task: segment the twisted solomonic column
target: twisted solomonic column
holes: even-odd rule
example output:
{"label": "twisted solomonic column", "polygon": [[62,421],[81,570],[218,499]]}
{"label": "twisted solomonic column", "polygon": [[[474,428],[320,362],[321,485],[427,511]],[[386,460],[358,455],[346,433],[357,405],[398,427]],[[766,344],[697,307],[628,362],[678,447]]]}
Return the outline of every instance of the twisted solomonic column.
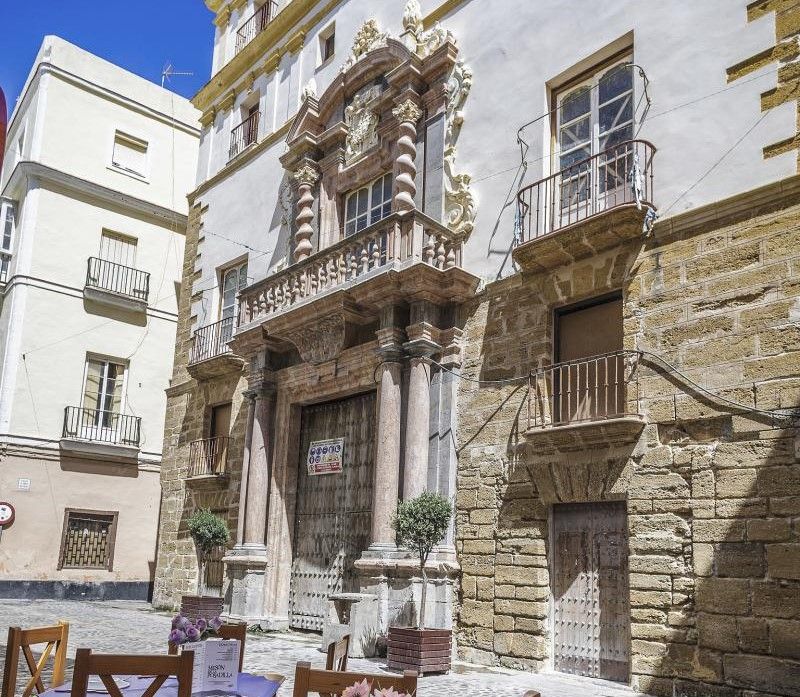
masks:
{"label": "twisted solomonic column", "polygon": [[313,229],[311,225],[314,215],[313,211],[314,197],[312,193],[312,188],[319,178],[318,172],[308,164],[304,164],[293,175],[299,187],[298,212],[295,219],[298,226],[295,237],[294,261],[298,262],[308,257],[313,249],[311,238],[313,234]]}
{"label": "twisted solomonic column", "polygon": [[416,191],[416,168],[415,164],[416,150],[417,122],[422,114],[421,109],[410,99],[406,99],[391,112],[399,120],[399,138],[397,144],[398,156],[396,162],[396,192],[394,198],[394,211],[403,212],[415,209],[414,198]]}

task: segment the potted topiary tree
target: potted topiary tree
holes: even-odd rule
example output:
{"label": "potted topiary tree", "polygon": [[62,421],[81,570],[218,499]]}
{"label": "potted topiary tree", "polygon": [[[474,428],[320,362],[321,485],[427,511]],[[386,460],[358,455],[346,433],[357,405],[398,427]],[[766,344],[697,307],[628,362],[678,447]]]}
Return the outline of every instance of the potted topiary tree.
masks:
{"label": "potted topiary tree", "polygon": [[422,582],[416,628],[389,627],[387,658],[389,668],[415,670],[420,674],[432,672],[447,672],[450,668],[452,640],[452,630],[425,628],[425,617],[428,580],[426,566],[431,551],[445,537],[453,511],[451,503],[444,497],[436,493],[426,492],[415,498],[399,503],[397,512],[393,522],[396,533],[397,544],[407,548],[416,554]]}
{"label": "potted topiary tree", "polygon": [[206,595],[206,569],[208,561],[215,547],[227,544],[230,538],[230,534],[226,523],[221,517],[213,513],[208,509],[200,508],[192,514],[187,523],[189,531],[195,545],[198,562],[198,595],[183,595],[181,602],[181,614],[193,622],[201,617],[207,619],[219,616],[223,608],[223,597]]}

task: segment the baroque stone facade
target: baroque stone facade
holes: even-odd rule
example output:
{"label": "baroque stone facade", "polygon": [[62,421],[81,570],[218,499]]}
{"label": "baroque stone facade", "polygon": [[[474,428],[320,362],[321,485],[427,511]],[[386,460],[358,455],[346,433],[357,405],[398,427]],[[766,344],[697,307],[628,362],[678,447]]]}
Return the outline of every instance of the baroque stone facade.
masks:
{"label": "baroque stone facade", "polygon": [[[466,350],[459,402],[457,512],[457,546],[462,572],[458,641],[464,659],[538,670],[552,664],[553,505],[565,502],[620,500],[626,502],[629,545],[630,646],[632,686],[654,695],[800,694],[800,467],[797,463],[797,409],[800,396],[800,344],[797,327],[800,214],[797,179],[658,224],[649,238],[640,237],[587,254],[592,235],[557,237],[538,247],[538,260],[550,257],[559,261],[491,284],[464,309]],[[625,439],[599,433],[591,440],[577,426],[560,435],[528,427],[528,373],[551,363],[554,308],[621,289],[624,306],[624,349],[641,352],[636,402],[644,421],[640,434]],[[506,386],[475,382],[510,379]]]}

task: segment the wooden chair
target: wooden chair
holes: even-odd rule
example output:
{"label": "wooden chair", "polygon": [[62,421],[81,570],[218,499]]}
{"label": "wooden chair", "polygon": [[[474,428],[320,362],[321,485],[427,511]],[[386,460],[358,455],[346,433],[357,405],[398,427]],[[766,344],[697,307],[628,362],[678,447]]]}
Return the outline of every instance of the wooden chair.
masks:
{"label": "wooden chair", "polygon": [[[6,658],[0,697],[14,697],[16,688],[19,656],[21,650],[31,675],[23,691],[23,697],[29,697],[35,688],[38,695],[45,691],[42,675],[44,668],[52,653],[53,659],[52,676],[49,687],[61,686],[64,682],[69,624],[65,622],[60,622],[55,626],[26,629],[18,627],[9,627],[6,649]],[[30,647],[39,644],[46,644],[37,663]]]}
{"label": "wooden chair", "polygon": [[113,679],[114,675],[129,676],[155,676],[154,680],[143,692],[141,697],[153,697],[169,676],[176,676],[178,682],[177,693],[178,697],[191,697],[194,655],[192,651],[187,651],[178,656],[152,655],[130,655],[92,654],[91,649],[83,648],[77,650],[73,673],[71,697],[87,697],[89,676],[99,676],[111,697],[123,697],[122,692]]}
{"label": "wooden chair", "polygon": [[329,643],[327,651],[326,670],[344,672],[347,670],[347,665],[349,645],[350,635],[346,634],[338,641]]}
{"label": "wooden chair", "polygon": [[396,690],[411,695],[416,694],[417,682],[417,673],[413,671],[405,671],[403,676],[387,674],[380,675],[313,669],[309,662],[298,662],[296,667],[293,697],[307,697],[316,693],[340,695],[344,689],[365,679],[372,684],[371,691],[392,687]]}
{"label": "wooden chair", "polygon": [[[242,673],[247,627],[247,623],[233,623],[229,624],[223,624],[218,631],[219,638],[227,640],[236,640],[240,642],[239,663],[239,672]],[[168,654],[173,655],[178,654],[178,646],[168,641]]]}

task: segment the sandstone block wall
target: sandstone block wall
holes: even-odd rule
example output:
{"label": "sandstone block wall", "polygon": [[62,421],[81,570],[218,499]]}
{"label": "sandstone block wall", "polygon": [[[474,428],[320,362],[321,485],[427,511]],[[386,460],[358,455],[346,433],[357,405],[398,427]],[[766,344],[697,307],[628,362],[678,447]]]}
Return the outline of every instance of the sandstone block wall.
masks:
{"label": "sandstone block wall", "polygon": [[[167,401],[161,480],[162,495],[159,528],[157,564],[154,586],[153,604],[157,607],[174,609],[179,606],[181,594],[196,593],[197,561],[194,546],[186,526],[186,520],[198,507],[207,507],[226,518],[231,534],[231,545],[235,541],[243,446],[246,427],[247,411],[241,393],[246,387],[246,381],[239,372],[205,380],[194,380],[187,371],[196,319],[191,314],[193,282],[197,275],[198,241],[202,234],[202,208],[195,206],[190,209],[187,230],[173,373]],[[209,481],[186,484],[191,441],[207,437],[212,405],[232,401],[231,438],[227,453],[227,477],[218,481]]]}
{"label": "sandstone block wall", "polygon": [[[555,502],[626,500],[628,515],[632,685],[655,695],[800,695],[800,478],[796,419],[779,418],[752,410],[800,409],[800,207],[776,194],[758,209],[744,201],[723,203],[691,221],[687,216],[657,224],[654,234],[540,273],[520,273],[490,285],[465,311],[465,376],[483,380],[524,378],[503,386],[462,381],[459,398],[457,513],[457,547],[463,573],[457,639],[464,658],[535,670],[552,665],[550,520]],[[607,442],[584,447],[526,436],[528,372],[552,362],[553,308],[621,289],[624,303],[624,347],[656,353],[681,370],[684,378],[644,355],[639,371],[638,405],[647,422],[638,438],[627,444]]]}

